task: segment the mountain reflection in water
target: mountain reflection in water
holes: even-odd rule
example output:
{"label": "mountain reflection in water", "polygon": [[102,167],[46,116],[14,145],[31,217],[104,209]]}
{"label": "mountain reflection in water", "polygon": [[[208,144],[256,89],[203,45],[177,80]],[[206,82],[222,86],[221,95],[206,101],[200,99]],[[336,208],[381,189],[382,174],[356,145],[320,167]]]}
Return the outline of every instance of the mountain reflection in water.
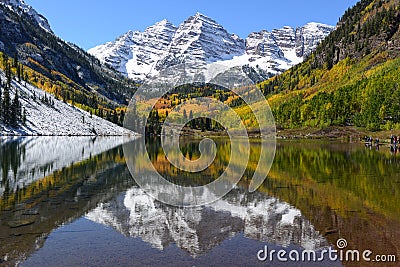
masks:
{"label": "mountain reflection in water", "polygon": [[[199,208],[176,208],[161,203],[148,196],[136,185],[127,168],[122,144],[129,142],[136,151],[132,164],[147,173],[142,161],[147,149],[155,168],[173,182],[184,185],[200,185],[215,179],[215,175],[222,172],[227,163],[230,147],[225,138],[217,140],[217,156],[210,169],[192,176],[180,172],[167,162],[157,139],[150,141],[145,149],[138,141],[119,138],[59,137],[0,138],[0,265],[45,266],[120,265],[155,266],[161,263],[166,266],[223,265],[250,266],[267,264],[257,261],[256,253],[266,245],[272,249],[294,250],[335,248],[337,238],[346,238],[350,249],[371,250],[377,253],[399,255],[400,247],[400,156],[390,154],[390,150],[371,151],[358,144],[316,141],[278,142],[275,160],[268,178],[257,192],[251,193],[247,191],[259,154],[259,142],[252,139],[251,156],[244,177],[235,189],[221,200]],[[198,140],[185,140],[181,149],[189,157],[196,158]],[[324,262],[324,266],[366,266],[366,262]],[[244,159],[236,158],[233,164],[248,164]],[[321,266],[317,264],[302,264],[306,266]],[[288,265],[275,262],[278,267]],[[397,266],[387,262],[384,266]]]}
{"label": "mountain reflection in water", "polygon": [[162,250],[173,243],[187,251],[193,256],[204,254],[225,240],[243,232],[245,237],[260,241],[264,241],[286,247],[290,245],[298,246],[299,248],[317,250],[327,246],[328,242],[314,228],[308,220],[303,216],[299,210],[292,207],[288,204],[258,192],[251,194],[239,189],[232,192],[221,200],[201,208],[178,208],[165,205],[156,201],[144,193],[141,189],[135,187],[128,190],[123,197],[115,199],[110,202],[102,203],[95,209],[86,215],[90,220],[110,226],[127,236],[134,237],[139,237],[153,247]]}

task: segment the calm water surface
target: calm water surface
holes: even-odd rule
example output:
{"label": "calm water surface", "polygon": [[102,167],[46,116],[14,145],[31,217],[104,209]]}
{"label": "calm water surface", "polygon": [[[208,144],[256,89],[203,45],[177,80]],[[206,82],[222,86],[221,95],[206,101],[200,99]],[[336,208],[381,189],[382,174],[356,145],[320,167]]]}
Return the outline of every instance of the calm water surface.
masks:
{"label": "calm water surface", "polygon": [[[393,254],[400,258],[400,156],[391,153],[389,148],[381,147],[380,151],[368,149],[359,144],[315,141],[278,141],[274,163],[267,179],[258,191],[250,193],[246,190],[256,166],[260,149],[258,140],[252,140],[251,157],[245,175],[236,188],[221,200],[200,208],[175,208],[158,202],[147,195],[134,182],[125,163],[123,144],[128,144],[136,152],[134,159],[130,159],[135,168],[146,168],[142,165],[146,149],[156,169],[171,181],[184,185],[200,185],[210,182],[221,174],[228,163],[230,152],[229,140],[217,139],[217,156],[210,168],[198,174],[183,173],[169,164],[157,139],[150,140],[146,148],[140,142],[117,137],[109,138],[69,137],[44,137],[24,138],[0,138],[0,265],[11,266],[275,266],[399,266],[395,264],[360,263],[343,261],[308,263],[258,261],[257,252],[266,246],[270,249],[290,251],[337,249],[336,240],[344,237],[348,243],[347,249],[370,250],[377,254]],[[181,149],[188,159],[199,158],[198,140],[183,140]],[[246,159],[235,159],[234,164],[247,164]]]}

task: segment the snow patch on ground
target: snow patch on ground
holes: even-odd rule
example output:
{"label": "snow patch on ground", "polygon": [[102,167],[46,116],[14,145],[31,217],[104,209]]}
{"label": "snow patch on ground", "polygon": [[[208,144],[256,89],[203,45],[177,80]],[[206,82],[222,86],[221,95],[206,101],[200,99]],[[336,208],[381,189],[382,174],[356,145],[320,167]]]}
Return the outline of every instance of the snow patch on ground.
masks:
{"label": "snow patch on ground", "polygon": [[[0,120],[0,135],[56,135],[60,136],[77,135],[135,135],[135,133],[94,115],[90,115],[89,113],[62,101],[47,93],[47,97],[54,101],[54,106],[48,105],[39,100],[45,96],[44,91],[24,82],[19,83],[13,79],[10,93],[12,100],[17,89],[18,91],[21,104],[26,110],[26,115],[27,119],[26,124],[17,129],[9,126],[4,125]],[[0,77],[3,82],[6,78],[4,72],[0,71]]]}

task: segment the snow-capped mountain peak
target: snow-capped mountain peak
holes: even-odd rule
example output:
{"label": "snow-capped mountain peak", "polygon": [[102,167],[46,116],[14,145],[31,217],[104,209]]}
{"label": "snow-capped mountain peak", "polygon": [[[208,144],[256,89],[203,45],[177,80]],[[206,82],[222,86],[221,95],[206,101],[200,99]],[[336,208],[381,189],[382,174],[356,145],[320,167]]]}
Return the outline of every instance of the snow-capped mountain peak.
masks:
{"label": "snow-capped mountain peak", "polygon": [[244,40],[234,33],[228,33],[224,27],[211,18],[198,12],[176,27],[167,20],[163,20],[149,27],[143,32],[131,31],[112,42],[92,48],[88,52],[133,79],[140,80],[156,75],[160,71],[169,67],[180,64],[203,63],[224,65],[228,70],[230,67],[247,66],[254,69],[259,75],[259,79],[265,79],[280,73],[304,60],[328,34],[334,30],[333,26],[312,22],[301,27],[295,28],[288,26],[270,31],[264,30],[252,33]]}
{"label": "snow-capped mountain peak", "polygon": [[200,13],[196,13],[195,15],[190,17],[181,24],[179,26],[174,36],[167,56],[156,65],[159,70],[169,66],[182,63],[189,63],[194,61],[198,61],[210,63],[220,60],[225,60],[233,58],[233,56],[243,54],[245,50],[244,41],[227,32],[222,26],[212,19]]}
{"label": "snow-capped mountain peak", "polygon": [[210,19],[210,18],[203,14],[199,12],[195,12],[197,13],[192,17],[201,18]]}
{"label": "snow-capped mountain peak", "polygon": [[153,25],[146,28],[145,33],[161,33],[164,31],[169,30],[176,31],[176,26],[166,19],[163,20],[158,22],[157,22]]}
{"label": "snow-capped mountain peak", "polygon": [[201,23],[209,23],[218,26],[220,26],[216,21],[209,17],[199,12],[196,13],[196,14],[188,18],[185,22],[186,23],[194,22]]}
{"label": "snow-capped mountain peak", "polygon": [[170,20],[164,19],[160,21],[155,23],[154,25],[164,26],[168,24],[172,24],[171,25],[173,24],[169,21]]}
{"label": "snow-capped mountain peak", "polygon": [[24,14],[28,15],[31,19],[37,22],[39,26],[45,30],[50,33],[53,33],[49,24],[48,20],[29,5],[24,2],[24,0],[0,0],[0,4],[7,6],[9,9],[19,14]]}
{"label": "snow-capped mountain peak", "polygon": [[168,50],[173,37],[177,29],[172,23],[167,20],[162,20],[147,28],[143,32],[137,31],[129,31],[112,42],[109,42],[91,49],[88,52],[98,57],[101,61],[110,65],[122,73],[126,75],[140,80],[145,78],[147,74],[151,72],[155,64],[164,57]]}

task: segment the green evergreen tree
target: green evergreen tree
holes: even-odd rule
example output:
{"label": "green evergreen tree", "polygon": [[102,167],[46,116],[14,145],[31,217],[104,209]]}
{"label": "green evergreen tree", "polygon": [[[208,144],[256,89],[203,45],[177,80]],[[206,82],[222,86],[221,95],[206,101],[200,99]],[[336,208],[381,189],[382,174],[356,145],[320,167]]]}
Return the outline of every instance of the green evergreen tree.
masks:
{"label": "green evergreen tree", "polygon": [[158,110],[155,110],[155,121],[158,122],[159,122],[159,115]]}
{"label": "green evergreen tree", "polygon": [[14,54],[13,61],[12,59],[13,66],[11,67],[15,68],[18,68],[18,58],[17,54]]}
{"label": "green evergreen tree", "polygon": [[196,127],[196,123],[194,119],[193,121],[193,112],[194,111],[190,110],[189,115],[190,127],[193,129],[197,128]]}
{"label": "green evergreen tree", "polygon": [[17,126],[18,124],[18,122],[21,118],[20,105],[19,98],[19,94],[17,89],[16,92],[10,108],[10,121],[9,123],[13,126]]}
{"label": "green evergreen tree", "polygon": [[126,113],[122,110],[121,109],[120,116],[120,125],[123,125],[125,114]]}
{"label": "green evergreen tree", "polygon": [[2,108],[2,82],[0,77],[0,120],[2,120],[3,109]]}
{"label": "green evergreen tree", "polygon": [[2,55],[2,65],[5,66],[8,64],[8,57],[4,52]]}
{"label": "green evergreen tree", "polygon": [[21,81],[21,65],[19,64],[18,63],[16,68],[17,74],[17,78],[20,83]]}
{"label": "green evergreen tree", "polygon": [[22,122],[25,126],[26,124],[26,110],[24,106],[22,116]]}
{"label": "green evergreen tree", "polygon": [[187,120],[187,115],[186,110],[183,110],[183,121],[186,122]]}
{"label": "green evergreen tree", "polygon": [[4,89],[3,95],[2,106],[2,110],[3,120],[7,125],[10,121],[10,94],[8,85],[6,85]]}
{"label": "green evergreen tree", "polygon": [[116,124],[118,123],[118,115],[116,111],[113,111],[112,122]]}
{"label": "green evergreen tree", "polygon": [[6,80],[6,85],[9,89],[11,88],[11,84],[12,76],[11,67],[9,63],[7,62],[5,67],[6,69],[5,68]]}
{"label": "green evergreen tree", "polygon": [[209,131],[212,130],[212,122],[211,118],[206,118],[206,125],[205,125],[207,130]]}

